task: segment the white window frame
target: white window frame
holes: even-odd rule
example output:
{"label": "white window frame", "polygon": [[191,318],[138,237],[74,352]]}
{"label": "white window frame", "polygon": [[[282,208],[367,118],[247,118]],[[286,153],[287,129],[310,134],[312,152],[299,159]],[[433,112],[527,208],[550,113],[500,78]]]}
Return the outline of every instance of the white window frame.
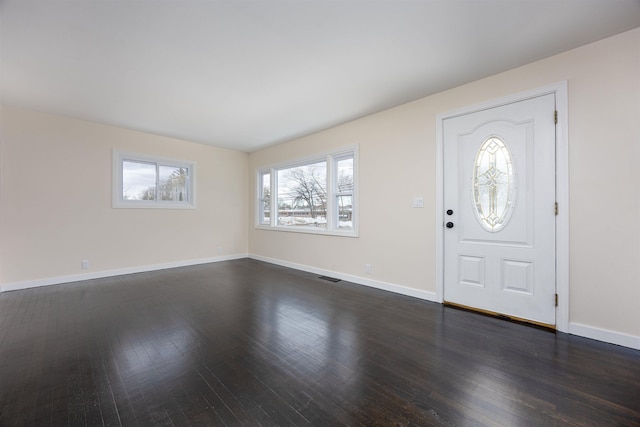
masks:
{"label": "white window frame", "polygon": [[[354,145],[298,159],[288,162],[264,166],[256,169],[255,214],[255,228],[265,230],[351,237],[358,237],[359,212],[358,203],[358,146]],[[327,194],[326,198],[327,204],[327,228],[322,228],[299,226],[294,227],[278,225],[277,193],[278,185],[277,179],[279,170],[291,168],[326,161],[327,169]],[[349,157],[353,157],[353,193],[338,193],[337,178],[337,162]],[[342,230],[338,228],[338,215],[339,211],[336,200],[342,195],[352,195],[352,228],[348,230]],[[261,223],[264,217],[263,196],[263,178],[265,174],[270,174],[270,214],[269,223]]]}
{"label": "white window frame", "polygon": [[[167,209],[196,209],[196,204],[195,189],[196,163],[191,161],[180,160],[149,155],[113,150],[112,175],[113,179],[112,188],[112,208],[119,208]],[[154,164],[156,165],[156,187],[157,189],[158,170],[158,166],[166,166],[178,168],[186,168],[189,172],[187,178],[187,190],[188,194],[187,201],[140,200],[129,200],[123,198],[123,161],[130,161]]]}

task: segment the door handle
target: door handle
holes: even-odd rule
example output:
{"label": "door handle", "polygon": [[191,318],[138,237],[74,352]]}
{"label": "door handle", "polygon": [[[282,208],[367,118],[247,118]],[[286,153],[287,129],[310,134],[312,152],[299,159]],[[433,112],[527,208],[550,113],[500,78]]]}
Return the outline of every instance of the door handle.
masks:
{"label": "door handle", "polygon": [[454,224],[451,222],[447,222],[446,225],[446,227],[450,229],[454,227]]}

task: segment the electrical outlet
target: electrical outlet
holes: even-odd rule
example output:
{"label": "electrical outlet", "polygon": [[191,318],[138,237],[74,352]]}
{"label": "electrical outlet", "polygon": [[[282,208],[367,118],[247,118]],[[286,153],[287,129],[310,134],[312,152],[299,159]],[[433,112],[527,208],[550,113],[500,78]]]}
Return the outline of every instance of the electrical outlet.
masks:
{"label": "electrical outlet", "polygon": [[218,255],[222,255],[223,251],[223,247],[221,246],[220,245],[217,249],[217,251]]}
{"label": "electrical outlet", "polygon": [[370,274],[372,273],[372,269],[371,264],[365,264],[365,272],[366,274]]}
{"label": "electrical outlet", "polygon": [[81,268],[84,269],[89,269],[89,260],[85,260],[87,259],[81,261]]}

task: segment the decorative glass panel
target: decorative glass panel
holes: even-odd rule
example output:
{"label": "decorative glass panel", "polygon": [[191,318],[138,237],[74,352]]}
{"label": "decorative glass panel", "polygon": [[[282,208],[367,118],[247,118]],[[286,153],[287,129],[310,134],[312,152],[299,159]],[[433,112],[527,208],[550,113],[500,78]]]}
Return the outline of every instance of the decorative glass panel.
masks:
{"label": "decorative glass panel", "polygon": [[483,228],[490,232],[497,232],[506,225],[511,215],[515,201],[515,189],[516,185],[512,157],[504,141],[498,137],[494,136],[487,139],[481,146],[475,158],[472,184],[475,212]]}

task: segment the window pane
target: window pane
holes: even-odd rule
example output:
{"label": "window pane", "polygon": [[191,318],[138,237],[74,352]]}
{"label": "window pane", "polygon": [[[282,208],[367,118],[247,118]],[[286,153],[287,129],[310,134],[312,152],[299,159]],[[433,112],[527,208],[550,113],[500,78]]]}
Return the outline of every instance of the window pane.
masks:
{"label": "window pane", "polygon": [[326,228],[326,161],[279,170],[278,175],[277,201],[278,209],[278,225],[285,226],[301,226]]}
{"label": "window pane", "polygon": [[156,168],[154,164],[123,160],[123,181],[122,196],[124,200],[155,200],[156,172]]}
{"label": "window pane", "polygon": [[263,224],[270,224],[270,219],[271,215],[270,211],[271,203],[271,192],[270,173],[265,173],[267,174],[262,174],[261,179],[262,190],[261,197],[262,209],[260,223]]}
{"label": "window pane", "polygon": [[187,190],[188,180],[188,169],[179,167],[167,166],[160,165],[159,168],[159,188],[158,195],[160,200],[165,201],[176,201],[181,202],[188,201],[188,194]]}
{"label": "window pane", "polygon": [[349,230],[353,229],[353,205],[352,196],[337,196],[338,220],[338,228],[344,230]]}
{"label": "window pane", "polygon": [[337,179],[337,193],[353,193],[354,184],[353,175],[353,157],[346,158],[342,158],[336,161]]}

